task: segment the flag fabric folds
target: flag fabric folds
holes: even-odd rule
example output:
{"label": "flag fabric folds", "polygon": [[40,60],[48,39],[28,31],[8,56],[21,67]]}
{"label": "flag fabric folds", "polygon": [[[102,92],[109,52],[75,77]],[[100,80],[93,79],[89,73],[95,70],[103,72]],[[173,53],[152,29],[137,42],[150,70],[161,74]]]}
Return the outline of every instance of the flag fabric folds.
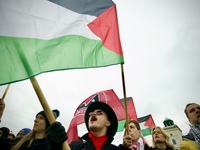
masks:
{"label": "flag fabric folds", "polygon": [[124,63],[123,53],[120,40],[118,23],[115,3],[110,0],[61,0],[57,1],[37,0],[22,0],[18,1],[10,0],[0,0],[0,54],[0,68],[1,72],[0,81],[0,85],[21,81],[37,75],[41,73],[59,70],[88,68],[97,67],[101,67]]}
{"label": "flag fabric folds", "polygon": [[69,143],[74,140],[78,140],[78,136],[77,127],[78,125],[84,123],[84,118],[85,112],[88,106],[93,102],[99,101],[104,102],[111,106],[114,111],[116,115],[118,120],[123,120],[125,117],[125,113],[124,108],[118,97],[115,93],[114,90],[110,89],[111,90],[107,90],[99,92],[98,92],[92,95],[83,101],[77,108],[74,114],[74,116],[71,122],[67,131],[68,139],[68,143]]}
{"label": "flag fabric folds", "polygon": [[[137,115],[137,114],[133,100],[133,98],[132,97],[128,97],[126,98],[127,104],[128,117],[131,119],[138,121],[140,125],[142,134],[144,136],[151,135],[152,131],[152,130],[155,126],[155,124],[152,116],[150,113],[149,115],[138,118]],[[121,120],[119,121],[118,122],[118,130],[116,131],[120,132],[124,130],[124,125],[126,121],[127,120]],[[124,100],[123,98],[121,99],[120,100],[124,106]]]}
{"label": "flag fabric folds", "polygon": [[152,129],[156,126],[154,122],[153,118],[151,114],[149,114],[149,115],[138,118],[138,121],[140,125],[143,137],[144,136],[151,135],[152,133]]}
{"label": "flag fabric folds", "polygon": [[[127,104],[128,114],[131,120],[132,119],[138,121],[138,119],[135,107],[133,100],[133,98],[132,97],[128,97],[126,98]],[[123,98],[119,100],[123,103],[124,106],[124,99]]]}
{"label": "flag fabric folds", "polygon": [[[128,97],[126,98],[127,104],[128,117],[131,119],[138,121],[138,119],[135,107],[133,100],[133,98],[132,97]],[[116,131],[120,132],[124,130],[124,125],[126,121],[127,120],[120,120],[122,121],[118,121],[118,130]],[[123,98],[121,99],[120,100],[124,106],[124,99]]]}

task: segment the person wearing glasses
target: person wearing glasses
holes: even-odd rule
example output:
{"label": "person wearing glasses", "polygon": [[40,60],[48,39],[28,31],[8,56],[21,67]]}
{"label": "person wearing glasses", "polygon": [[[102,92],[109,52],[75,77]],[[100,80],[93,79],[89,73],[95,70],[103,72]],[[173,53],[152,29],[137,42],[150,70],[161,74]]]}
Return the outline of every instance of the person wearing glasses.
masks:
{"label": "person wearing glasses", "polygon": [[[84,141],[85,142],[77,141],[72,141],[69,145],[71,150],[122,150],[118,146],[111,144],[117,131],[118,123],[118,121],[115,113],[111,107],[107,104],[102,102],[92,102],[88,107],[86,111],[84,119],[85,119],[85,124],[88,131],[88,133],[87,133],[81,137]],[[59,128],[63,126],[58,122],[56,122],[51,125],[47,131],[47,137],[49,142],[52,143],[57,139],[57,141],[64,142],[64,140],[61,140],[66,138],[66,134],[61,133],[65,131],[61,131]],[[52,131],[57,131],[59,130],[61,132],[54,132]],[[60,134],[64,135],[62,136],[58,134]]]}

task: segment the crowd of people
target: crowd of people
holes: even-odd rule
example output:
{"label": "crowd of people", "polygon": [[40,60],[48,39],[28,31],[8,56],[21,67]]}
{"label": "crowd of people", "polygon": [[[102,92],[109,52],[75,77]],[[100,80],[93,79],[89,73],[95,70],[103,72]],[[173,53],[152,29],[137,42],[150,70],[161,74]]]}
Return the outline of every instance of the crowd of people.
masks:
{"label": "crowd of people", "polygon": [[[102,102],[92,102],[88,107],[85,113],[85,124],[87,131],[85,135],[79,137],[79,140],[73,141],[68,145],[71,150],[175,150],[175,146],[171,143],[168,135],[161,127],[157,126],[152,129],[152,141],[153,145],[149,146],[142,135],[140,126],[138,122],[130,119],[126,122],[124,126],[125,130],[122,139],[123,142],[117,145],[111,144],[117,131],[118,121],[115,113],[111,107],[107,104]],[[36,115],[32,129],[26,128],[21,129],[16,136],[10,132],[9,128],[3,127],[0,128],[0,150],[62,150],[62,144],[67,141],[68,137],[64,127],[61,123],[57,121],[50,125],[44,111],[39,111]],[[190,130],[187,135],[183,136],[183,140],[180,146],[180,150],[200,150],[200,105],[195,103],[188,103],[184,111],[190,123]],[[5,108],[4,101],[0,98],[0,120],[2,116]],[[51,110],[56,120],[60,113],[59,110]]]}

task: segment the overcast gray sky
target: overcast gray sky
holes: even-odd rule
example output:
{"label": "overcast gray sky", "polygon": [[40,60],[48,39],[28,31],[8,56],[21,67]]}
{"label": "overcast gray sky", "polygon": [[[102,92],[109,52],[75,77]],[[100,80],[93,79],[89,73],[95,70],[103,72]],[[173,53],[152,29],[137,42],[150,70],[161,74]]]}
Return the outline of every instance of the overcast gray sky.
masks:
{"label": "overcast gray sky", "polygon": [[[126,93],[127,97],[133,97],[138,117],[142,117],[151,113],[156,125],[163,127],[163,120],[167,117],[173,120],[176,125],[186,134],[189,128],[188,125],[189,123],[183,112],[185,105],[190,102],[200,103],[200,73],[199,69],[200,63],[200,0],[167,0],[163,1],[159,0],[145,0],[141,1],[137,0],[113,0],[117,4],[118,18],[120,28],[120,32],[125,61],[124,68],[126,87]],[[59,71],[41,74],[36,77],[47,100],[51,109],[59,109],[61,114],[58,120],[64,125],[67,130],[76,108],[84,99],[97,92],[109,89],[114,89],[119,98],[123,98],[123,94],[120,65],[116,65],[108,67],[88,69]],[[29,80],[12,84],[5,99],[6,105],[6,109],[3,116],[1,126],[7,126],[16,134],[22,128],[27,127],[32,128],[35,116],[42,108]],[[122,134],[118,132],[113,143],[118,144],[122,141]],[[87,131],[82,124],[79,128],[80,136]],[[6,86],[0,86],[0,93],[2,96]]]}

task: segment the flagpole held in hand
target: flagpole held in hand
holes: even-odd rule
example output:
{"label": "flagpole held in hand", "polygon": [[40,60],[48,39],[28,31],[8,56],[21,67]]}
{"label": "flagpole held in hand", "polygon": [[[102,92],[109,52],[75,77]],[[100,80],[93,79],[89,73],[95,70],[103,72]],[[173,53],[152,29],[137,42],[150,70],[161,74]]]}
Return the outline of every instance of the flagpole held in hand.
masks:
{"label": "flagpole held in hand", "polygon": [[10,86],[10,84],[8,84],[4,93],[2,97],[2,102],[4,100]]}
{"label": "flagpole held in hand", "polygon": [[[50,124],[54,123],[56,121],[54,116],[46,100],[40,87],[35,77],[31,77],[33,78],[30,78],[30,80],[36,93],[41,104],[47,117]],[[70,150],[70,148],[68,144],[66,143],[68,142],[64,142],[62,146],[62,149],[65,150]]]}
{"label": "flagpole held in hand", "polygon": [[128,119],[128,114],[127,105],[126,92],[125,79],[124,75],[124,71],[123,64],[121,64],[121,68],[122,80],[123,89],[124,99],[124,105],[125,109],[126,121],[127,133],[129,136],[129,132]]}
{"label": "flagpole held in hand", "polygon": [[[42,91],[35,77],[34,76],[32,69],[25,55],[23,49],[22,51],[21,46],[20,44],[16,42],[15,45],[17,47],[17,51],[23,65],[27,74],[30,76],[28,77],[33,76],[30,79],[31,82],[34,89],[41,104],[43,108],[48,120],[50,124],[54,123],[56,121],[54,116],[47,102],[45,97],[44,96]],[[62,149],[65,150],[70,150],[70,148],[68,144],[66,143],[68,142],[64,142],[62,146]]]}

